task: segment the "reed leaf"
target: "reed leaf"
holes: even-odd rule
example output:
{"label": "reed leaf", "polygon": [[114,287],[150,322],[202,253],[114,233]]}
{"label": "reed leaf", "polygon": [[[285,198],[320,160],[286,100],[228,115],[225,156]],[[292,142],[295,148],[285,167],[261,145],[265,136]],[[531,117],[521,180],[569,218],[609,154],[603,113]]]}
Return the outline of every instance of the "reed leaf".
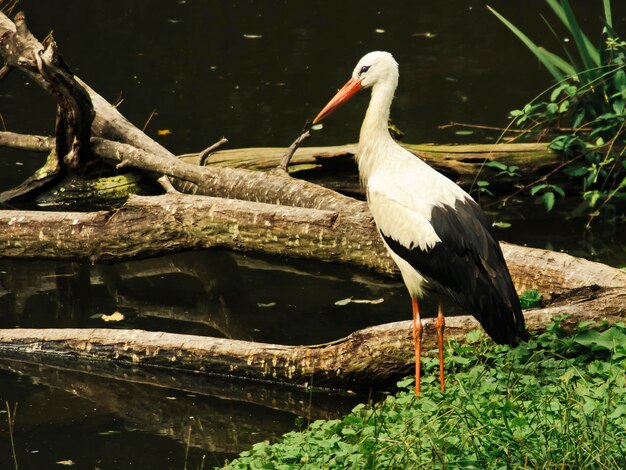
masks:
{"label": "reed leaf", "polygon": [[546,51],[538,46],[520,30],[503,16],[491,7],[487,6],[488,9],[504,24],[516,35],[547,69],[552,76],[558,81],[562,81],[565,77],[557,65],[553,61],[551,57],[545,53]]}
{"label": "reed leaf", "polygon": [[609,28],[613,28],[612,22],[611,1],[609,0],[603,0],[603,4],[604,10],[605,21]]}
{"label": "reed leaf", "polygon": [[554,65],[566,75],[571,78],[576,78],[578,73],[573,65],[569,62],[556,54],[551,52],[541,47],[538,48],[545,54]]}
{"label": "reed leaf", "polygon": [[587,37],[579,26],[573,11],[570,6],[568,0],[553,0],[545,0],[561,21],[571,33],[580,55],[585,69],[591,69],[600,65],[600,54],[598,50]]}

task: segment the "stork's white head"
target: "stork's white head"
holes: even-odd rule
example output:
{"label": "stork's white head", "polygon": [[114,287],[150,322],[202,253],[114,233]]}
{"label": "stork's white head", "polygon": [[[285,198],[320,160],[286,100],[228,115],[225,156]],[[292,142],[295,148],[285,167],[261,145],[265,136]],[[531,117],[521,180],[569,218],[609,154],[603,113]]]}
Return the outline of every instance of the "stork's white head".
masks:
{"label": "stork's white head", "polygon": [[356,93],[364,88],[373,87],[380,84],[383,84],[391,88],[390,95],[392,96],[398,82],[398,64],[390,53],[382,51],[375,51],[367,54],[361,58],[354,70],[351,78],[337,93],[318,115],[314,120],[313,124],[317,123],[333,112],[340,106],[347,101]]}
{"label": "stork's white head", "polygon": [[383,51],[374,51],[367,54],[361,58],[354,70],[352,76],[354,80],[358,80],[363,88],[369,88],[379,83],[383,83],[393,85],[394,89],[398,81],[398,64],[390,53]]}

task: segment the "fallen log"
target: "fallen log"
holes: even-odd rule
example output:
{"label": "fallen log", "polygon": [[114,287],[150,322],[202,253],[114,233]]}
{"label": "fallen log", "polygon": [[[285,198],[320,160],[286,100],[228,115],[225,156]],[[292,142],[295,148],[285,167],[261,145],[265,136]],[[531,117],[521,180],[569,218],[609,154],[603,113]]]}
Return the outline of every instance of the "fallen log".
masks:
{"label": "fallen log", "polygon": [[[550,149],[546,143],[510,143],[508,144],[476,144],[454,145],[426,144],[401,144],[407,149],[434,168],[444,173],[462,186],[471,184],[479,173],[483,172],[487,175],[490,170],[484,167],[485,163],[497,161],[509,166],[518,166],[526,174],[541,175],[562,162],[562,156]],[[267,171],[277,167],[286,149],[281,148],[264,147],[262,148],[244,148],[217,151],[206,160],[206,165]],[[300,147],[291,158],[290,169],[295,171],[300,166],[308,169],[312,165],[320,165],[327,161],[343,158],[352,158],[357,152],[357,143],[337,146],[319,147]],[[190,162],[197,160],[197,154],[187,154],[178,157]],[[503,182],[510,183],[512,179],[500,178]]]}
{"label": "fallen log", "polygon": [[[221,247],[241,251],[253,251],[292,257],[302,257],[324,261],[345,263],[387,275],[398,276],[398,271],[383,245],[371,219],[359,213],[353,214],[209,197],[174,194],[157,196],[132,196],[120,209],[87,213],[79,212],[0,211],[0,252],[3,257],[20,258],[79,259],[95,262],[119,260],[187,249]],[[595,284],[605,287],[626,286],[626,272],[561,253],[502,243],[503,251],[518,291],[534,288],[545,294]]]}
{"label": "fallen log", "polygon": [[3,257],[70,259],[87,259],[93,261],[107,261],[196,248],[225,247],[237,250],[248,250],[299,257],[310,257],[326,261],[341,261],[382,272],[394,272],[395,268],[380,241],[370,218],[363,217],[362,213],[344,215],[337,212],[241,201],[239,200],[174,194],[159,196],[133,196],[118,210],[87,213],[69,212],[15,211],[0,211],[0,249]]}
{"label": "fallen log", "polygon": [[[413,364],[412,322],[406,321],[386,324],[357,331],[346,337],[333,342],[311,346],[289,346],[138,330],[80,329],[14,329],[0,330],[0,351],[9,354],[105,361],[178,370],[206,374],[283,383],[305,386],[313,381],[316,386],[344,388],[387,381],[409,373]],[[561,324],[566,330],[581,321],[623,321],[626,317],[626,288],[604,289],[591,286],[583,291],[575,290],[568,295],[561,296],[559,303],[544,309],[530,311],[525,314],[529,331],[542,330],[557,317],[566,312],[570,316]],[[468,332],[478,327],[478,323],[470,316],[449,317],[446,321],[446,334],[448,338],[462,339]],[[436,348],[435,319],[425,319],[424,324],[423,348],[427,350]]]}
{"label": "fallen log", "polygon": [[[203,167],[174,158],[163,158],[131,145],[94,137],[90,140],[93,153],[122,167],[128,166],[144,170],[155,175],[167,175],[181,181],[180,185],[185,187],[185,183],[191,183],[193,194],[203,195],[301,207],[320,208],[352,212],[365,210],[364,203],[342,195],[334,191],[306,181],[289,177],[286,173],[262,173],[257,171],[214,167]],[[54,146],[53,139],[30,135],[24,136],[9,132],[0,132],[0,146],[9,146],[26,150],[38,150]]]}
{"label": "fallen log", "polygon": [[[516,144],[478,144],[456,145],[416,144],[402,144],[409,150],[434,168],[445,173],[459,184],[465,186],[470,186],[478,173],[491,171],[483,166],[489,161],[497,161],[510,166],[515,164],[526,174],[539,175],[549,170],[562,161],[562,157],[543,143],[518,143]],[[259,148],[243,148],[217,151],[204,160],[206,166],[262,171],[274,171],[280,163],[286,149],[278,147],[263,147]],[[309,169],[313,166],[323,166],[326,162],[353,159],[357,149],[356,143],[347,145],[320,147],[300,147],[291,158],[289,170],[292,173],[300,169]],[[48,137],[7,132],[0,132],[0,145],[23,150],[40,151],[51,150],[54,146],[54,140]],[[93,146],[91,150],[103,158],[119,162],[119,156],[112,148]],[[192,165],[197,165],[198,153],[180,155],[179,159]],[[505,184],[511,183],[510,179],[499,177],[498,182]],[[197,182],[197,177],[186,181]],[[124,148],[120,146],[120,154],[124,153]]]}

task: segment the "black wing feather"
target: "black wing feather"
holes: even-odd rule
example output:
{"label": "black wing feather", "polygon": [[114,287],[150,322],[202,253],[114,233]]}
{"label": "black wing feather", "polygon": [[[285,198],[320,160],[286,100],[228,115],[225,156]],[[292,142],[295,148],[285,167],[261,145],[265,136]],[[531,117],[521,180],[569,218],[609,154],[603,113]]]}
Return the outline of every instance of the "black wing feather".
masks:
{"label": "black wing feather", "polygon": [[454,206],[435,206],[432,211],[430,221],[441,242],[436,243],[433,248],[424,250],[416,247],[406,248],[385,233],[380,232],[389,247],[428,280],[431,287],[449,297],[467,311],[475,316],[489,335],[495,342],[514,344],[518,338],[525,340],[528,336],[518,297],[515,290],[500,247],[492,227],[484,213],[474,201],[469,200],[457,200]]}

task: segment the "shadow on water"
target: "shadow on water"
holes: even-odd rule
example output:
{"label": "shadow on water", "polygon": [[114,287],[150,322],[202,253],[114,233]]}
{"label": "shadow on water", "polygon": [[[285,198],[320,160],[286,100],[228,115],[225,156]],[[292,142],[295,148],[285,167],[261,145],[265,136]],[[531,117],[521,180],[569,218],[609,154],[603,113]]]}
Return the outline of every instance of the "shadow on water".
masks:
{"label": "shadow on water", "polygon": [[[393,51],[401,67],[401,78],[392,113],[407,142],[478,142],[492,139],[479,132],[469,136],[437,128],[450,121],[502,125],[509,110],[523,105],[548,84],[548,77],[512,35],[489,15],[481,2],[355,2],[230,2],[114,0],[37,2],[22,0],[32,31],[42,39],[52,28],[65,59],[84,80],[111,102],[124,98],[119,110],[141,128],[154,109],[158,112],[145,131],[175,153],[202,149],[225,133],[234,146],[287,146],[345,79],[362,53],[378,49]],[[52,261],[0,260],[0,325],[4,327],[86,327],[137,328],[288,344],[310,344],[333,340],[362,327],[409,318],[409,299],[402,284],[343,266],[211,250],[106,265]],[[0,358],[0,398],[18,406],[15,433],[20,468],[54,468],[57,461],[72,460],[78,468],[183,468],[188,447],[188,468],[209,468],[264,439],[272,440],[296,427],[296,418],[336,418],[367,397],[327,392],[306,392],[254,383],[104,365],[5,357]],[[616,265],[626,264],[623,227],[585,231],[580,224],[529,204],[495,215],[514,224],[500,233],[503,240],[566,251]],[[0,112],[9,131],[41,134],[53,133],[55,101],[17,72],[4,79],[0,91]],[[336,114],[310,145],[340,144],[356,140],[365,102],[364,97]],[[555,41],[538,17],[547,8],[543,0],[529,0],[522,8],[504,0],[493,0],[491,4],[545,44]],[[0,149],[0,190],[17,184],[41,164],[42,155]],[[4,412],[0,413],[0,468],[13,468]],[[585,27],[598,29],[600,2],[577,2]],[[623,31],[626,17],[621,3],[613,2],[615,29]],[[350,297],[361,300],[385,299],[381,304],[335,304]],[[122,322],[105,323],[101,316],[118,311],[125,315]],[[425,311],[434,312],[434,304],[426,302]]]}
{"label": "shadow on water", "polygon": [[[4,327],[95,327],[136,328],[287,344],[310,344],[334,340],[363,327],[407,318],[409,301],[402,283],[344,266],[299,260],[283,260],[214,250],[181,253],[160,257],[113,264],[90,264],[77,262],[0,260],[0,324]],[[105,322],[101,316],[121,312],[125,318],[118,322]],[[372,303],[344,303],[350,297]]]}

